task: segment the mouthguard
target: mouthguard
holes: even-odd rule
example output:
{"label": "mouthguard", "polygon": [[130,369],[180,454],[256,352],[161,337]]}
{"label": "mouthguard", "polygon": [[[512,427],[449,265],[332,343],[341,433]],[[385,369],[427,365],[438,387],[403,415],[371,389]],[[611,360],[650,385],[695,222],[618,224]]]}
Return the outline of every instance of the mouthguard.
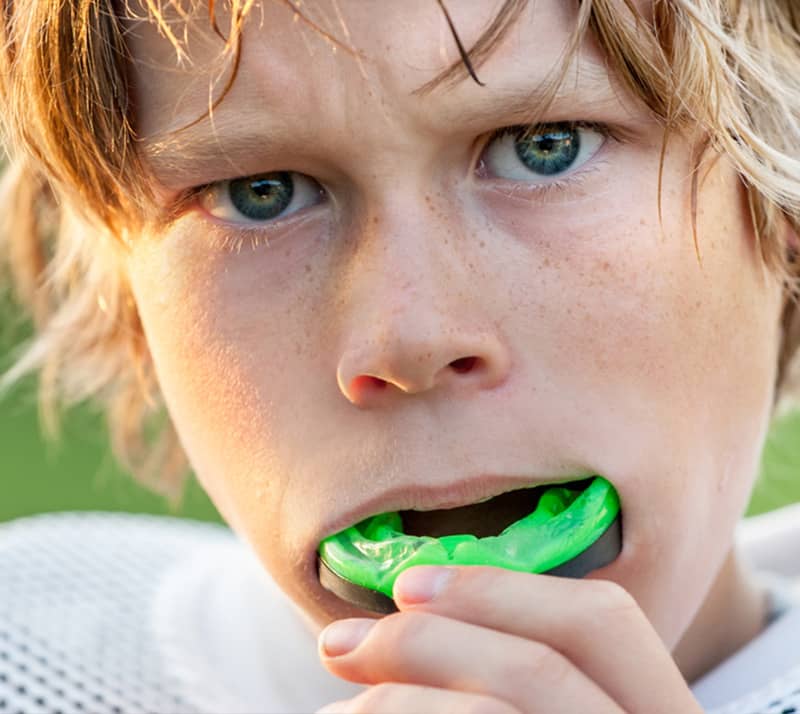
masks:
{"label": "mouthguard", "polygon": [[480,538],[469,534],[448,535],[437,537],[404,534],[401,514],[394,512],[373,516],[323,540],[318,549],[318,570],[321,585],[342,599],[360,607],[380,613],[389,613],[398,610],[391,596],[394,583],[401,572],[416,565],[489,565],[529,573],[539,573],[579,578],[615,560],[622,548],[620,504],[617,492],[604,477],[594,476],[587,487],[584,481],[540,487],[544,489],[533,512],[508,526],[499,535]]}

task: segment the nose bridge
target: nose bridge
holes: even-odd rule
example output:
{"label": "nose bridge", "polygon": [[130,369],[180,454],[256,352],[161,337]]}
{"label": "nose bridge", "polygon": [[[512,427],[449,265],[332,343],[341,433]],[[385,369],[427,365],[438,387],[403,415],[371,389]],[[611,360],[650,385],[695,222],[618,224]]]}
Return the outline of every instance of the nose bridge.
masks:
{"label": "nose bridge", "polygon": [[390,313],[383,316],[389,321],[405,319],[421,300],[440,311],[446,307],[447,295],[457,288],[463,277],[462,248],[453,242],[453,235],[460,229],[452,218],[442,211],[437,212],[432,209],[427,195],[420,191],[417,195],[401,201],[396,198],[401,190],[394,191],[393,201],[381,202],[380,207],[370,211],[360,243],[361,265],[366,280],[362,288],[370,290],[371,295],[363,297],[376,309]]}
{"label": "nose bridge", "polygon": [[474,247],[463,239],[463,222],[454,208],[436,204],[431,196],[407,186],[403,189],[395,184],[390,193],[391,199],[370,204],[378,207],[365,212],[361,227],[357,229],[348,278],[348,296],[343,324],[343,341],[337,368],[338,386],[349,401],[363,407],[388,398],[387,392],[417,394],[449,383],[470,384],[485,388],[504,380],[510,359],[496,326],[498,321],[479,297],[480,283],[473,271],[476,262],[469,256]]}

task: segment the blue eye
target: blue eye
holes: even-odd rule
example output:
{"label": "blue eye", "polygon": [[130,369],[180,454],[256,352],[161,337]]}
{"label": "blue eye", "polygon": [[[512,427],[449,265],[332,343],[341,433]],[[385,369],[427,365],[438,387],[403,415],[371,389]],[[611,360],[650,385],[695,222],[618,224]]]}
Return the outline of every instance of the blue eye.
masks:
{"label": "blue eye", "polygon": [[571,167],[579,153],[581,141],[579,132],[574,128],[563,128],[551,127],[532,132],[527,132],[515,140],[514,147],[518,157],[528,168],[537,173],[545,175],[554,175],[562,173]]}
{"label": "blue eye", "polygon": [[201,199],[201,204],[213,216],[235,223],[253,224],[268,222],[291,214],[320,202],[324,197],[324,191],[317,182],[307,176],[294,172],[279,171],[254,175],[215,183],[211,185]]}
{"label": "blue eye", "polygon": [[490,141],[482,158],[482,165],[492,176],[528,183],[547,183],[552,179],[572,172],[591,159],[603,145],[606,137],[600,130],[568,122],[501,129]]}

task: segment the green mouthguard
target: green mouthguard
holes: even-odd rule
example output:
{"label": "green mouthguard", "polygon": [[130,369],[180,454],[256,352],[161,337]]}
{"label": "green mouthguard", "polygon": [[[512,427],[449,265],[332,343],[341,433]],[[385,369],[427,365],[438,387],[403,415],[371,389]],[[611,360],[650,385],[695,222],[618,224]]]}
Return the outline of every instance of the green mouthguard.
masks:
{"label": "green mouthguard", "polygon": [[394,582],[402,571],[417,565],[487,565],[531,573],[543,573],[554,569],[584,552],[607,531],[619,514],[620,504],[617,492],[606,479],[597,475],[583,491],[574,485],[553,485],[544,490],[534,511],[505,528],[499,535],[481,538],[467,534],[436,537],[405,535],[402,530],[403,526],[400,514],[395,512],[373,516],[323,540],[319,547],[320,560],[334,574],[355,585],[382,593],[391,599]]}

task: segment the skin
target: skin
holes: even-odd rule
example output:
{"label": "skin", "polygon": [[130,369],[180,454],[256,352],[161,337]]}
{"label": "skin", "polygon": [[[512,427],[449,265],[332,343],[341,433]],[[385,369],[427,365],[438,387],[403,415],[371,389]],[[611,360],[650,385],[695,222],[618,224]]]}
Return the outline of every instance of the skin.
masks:
{"label": "skin", "polygon": [[[467,79],[422,96],[412,92],[458,59],[452,40],[434,2],[374,3],[322,0],[309,4],[312,16],[337,32],[343,22],[357,56],[332,47],[277,2],[257,7],[246,25],[240,75],[213,117],[174,137],[169,134],[207,109],[209,73],[220,46],[200,10],[188,27],[190,63],[176,69],[175,52],[150,22],[131,22],[132,77],[138,128],[164,211],[189,187],[269,171],[300,171],[324,185],[327,199],[279,221],[248,228],[240,251],[225,251],[242,229],[208,213],[208,201],[185,204],[175,220],[155,226],[134,241],[126,267],[167,406],[198,478],[230,525],[253,545],[263,564],[316,631],[334,621],[352,636],[371,626],[364,642],[347,653],[327,629],[319,653],[333,674],[372,686],[335,711],[454,711],[541,712],[700,711],[686,684],[759,633],[765,602],[732,551],[732,532],[747,503],[770,414],[779,337],[780,287],[760,263],[740,181],[723,156],[702,181],[697,219],[701,264],[693,247],[689,187],[693,138],[674,136],[664,166],[662,227],[656,210],[661,128],[602,67],[599,47],[582,47],[579,82],[539,120],[603,122],[617,133],[560,188],[545,191],[482,171],[478,161],[492,131],[534,118],[509,109],[507,88],[534,89],[554,66],[574,21],[569,4],[548,0],[532,3],[478,73],[486,88]],[[320,588],[314,567],[318,541],[367,515],[402,508],[462,505],[503,490],[590,474],[606,475],[620,493],[624,522],[624,550],[615,562],[580,581],[478,568],[460,568],[432,601],[413,594],[412,583],[435,569],[409,570],[397,583],[401,612],[378,621]],[[454,20],[467,47],[481,34],[497,3],[454,3]]]}

